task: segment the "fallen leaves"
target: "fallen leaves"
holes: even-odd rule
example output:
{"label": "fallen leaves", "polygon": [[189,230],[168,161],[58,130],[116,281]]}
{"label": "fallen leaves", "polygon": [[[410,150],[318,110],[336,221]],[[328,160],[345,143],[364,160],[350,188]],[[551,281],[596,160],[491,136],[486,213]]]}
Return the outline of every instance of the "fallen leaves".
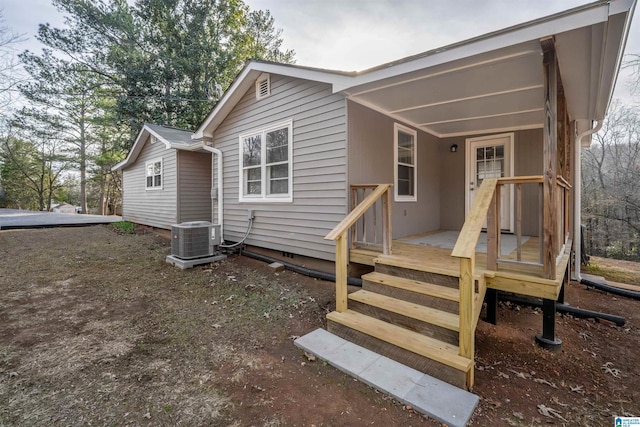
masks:
{"label": "fallen leaves", "polygon": [[520,412],[518,412],[514,411],[512,415],[516,418],[520,420],[524,420],[525,419],[524,415]]}
{"label": "fallen leaves", "polygon": [[546,417],[551,418],[556,418],[562,420],[562,421],[567,422],[567,421],[561,414],[561,412],[550,407],[548,407],[543,404],[539,404],[538,406],[537,404],[538,411],[540,414]]}
{"label": "fallen leaves", "polygon": [[544,384],[556,389],[558,388],[555,383],[550,382],[546,380],[538,378],[536,378],[532,380],[537,383]]}
{"label": "fallen leaves", "polygon": [[601,368],[604,372],[605,374],[609,374],[616,378],[621,378],[621,374],[620,370],[616,368],[612,368],[613,364],[612,362],[607,362],[601,366]]}
{"label": "fallen leaves", "polygon": [[517,378],[528,379],[528,374],[511,369],[507,369],[514,374]]}
{"label": "fallen leaves", "polygon": [[569,386],[571,392],[580,393],[578,394],[583,394],[585,393],[584,388],[582,385],[578,385],[576,386]]}

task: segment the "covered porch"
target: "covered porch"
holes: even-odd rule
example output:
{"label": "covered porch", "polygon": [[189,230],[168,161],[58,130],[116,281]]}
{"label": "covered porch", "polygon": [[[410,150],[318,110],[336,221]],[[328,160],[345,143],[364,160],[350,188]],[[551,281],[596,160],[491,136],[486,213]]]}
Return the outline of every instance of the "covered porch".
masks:
{"label": "covered porch", "polygon": [[[576,236],[580,221],[580,148],[594,130],[592,121],[605,116],[620,61],[629,14],[612,9],[604,3],[595,3],[549,18],[519,26],[365,71],[355,86],[344,88],[348,101],[349,214],[324,239],[336,241],[336,310],[327,316],[329,331],[464,389],[474,386],[475,329],[485,300],[488,320],[494,322],[499,290],[543,299],[543,326],[536,340],[544,348],[559,349],[562,342],[555,336],[555,304],[563,299],[563,285],[569,281],[571,252],[580,250]],[[348,271],[356,263],[375,267],[373,272],[362,276],[363,289],[349,294],[347,287]],[[593,12],[607,7],[607,19],[596,18]]]}

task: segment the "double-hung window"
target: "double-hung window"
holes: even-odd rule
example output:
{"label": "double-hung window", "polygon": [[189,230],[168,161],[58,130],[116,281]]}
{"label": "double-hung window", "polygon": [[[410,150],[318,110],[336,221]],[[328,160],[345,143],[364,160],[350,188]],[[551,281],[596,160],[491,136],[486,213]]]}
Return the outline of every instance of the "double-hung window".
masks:
{"label": "double-hung window", "polygon": [[240,186],[239,201],[247,201],[288,202],[292,201],[292,121],[291,120],[241,135],[239,139],[240,147]]}
{"label": "double-hung window", "polygon": [[395,165],[394,174],[395,181],[394,190],[395,201],[417,201],[417,192],[416,188],[417,180],[417,132],[410,128],[394,123],[394,161]]}
{"label": "double-hung window", "polygon": [[162,189],[162,180],[163,164],[162,159],[154,159],[145,163],[146,175],[146,190],[157,189]]}

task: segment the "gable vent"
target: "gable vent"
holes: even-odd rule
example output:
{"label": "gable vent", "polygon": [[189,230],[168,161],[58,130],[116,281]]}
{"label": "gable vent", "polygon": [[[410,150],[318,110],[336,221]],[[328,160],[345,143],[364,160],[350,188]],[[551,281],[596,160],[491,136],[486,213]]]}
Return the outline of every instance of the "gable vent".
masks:
{"label": "gable vent", "polygon": [[260,99],[266,97],[270,95],[270,78],[269,74],[262,74],[256,82],[256,99]]}

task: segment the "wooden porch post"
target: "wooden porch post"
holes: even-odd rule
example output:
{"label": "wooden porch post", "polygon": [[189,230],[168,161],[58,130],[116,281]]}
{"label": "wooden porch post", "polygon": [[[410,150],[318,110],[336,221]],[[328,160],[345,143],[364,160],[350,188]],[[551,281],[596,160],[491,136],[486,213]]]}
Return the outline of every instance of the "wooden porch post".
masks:
{"label": "wooden porch post", "polygon": [[497,259],[500,258],[500,245],[499,241],[500,229],[500,210],[499,203],[500,197],[499,190],[501,186],[498,184],[491,200],[489,207],[487,218],[487,269],[497,271]]}
{"label": "wooden porch post", "polygon": [[543,187],[543,208],[542,212],[543,224],[543,270],[544,278],[555,279],[556,275],[556,257],[558,253],[557,242],[557,187],[556,183],[557,177],[557,65],[553,39],[549,38],[541,41],[542,48],[544,53],[543,67],[544,75],[545,107],[544,135],[543,146],[543,172],[544,176]]}
{"label": "wooden porch post", "polygon": [[340,235],[336,241],[336,312],[343,312],[347,310],[347,296],[348,292],[347,287],[348,273],[348,263],[347,239],[346,234]]}
{"label": "wooden porch post", "polygon": [[383,235],[383,255],[390,255],[392,252],[392,237],[393,235],[392,228],[391,211],[392,207],[391,188],[390,186],[382,197]]}

